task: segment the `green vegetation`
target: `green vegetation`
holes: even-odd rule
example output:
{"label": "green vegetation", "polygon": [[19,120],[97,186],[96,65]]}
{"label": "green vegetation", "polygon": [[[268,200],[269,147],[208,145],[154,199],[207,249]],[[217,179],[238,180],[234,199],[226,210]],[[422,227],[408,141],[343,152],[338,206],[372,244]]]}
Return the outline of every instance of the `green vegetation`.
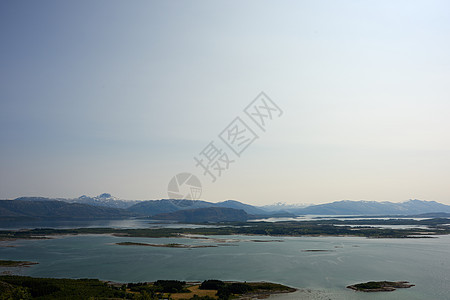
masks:
{"label": "green vegetation", "polygon": [[395,282],[387,281],[369,281],[371,282],[361,283],[357,284],[348,286],[346,287],[357,291],[370,292],[376,292],[391,291],[395,291],[397,287],[398,288],[409,288],[415,285],[410,283],[406,281],[399,281]]}
{"label": "green vegetation", "polygon": [[125,286],[131,291],[134,292],[141,293],[145,292],[153,297],[157,296],[158,294],[169,293],[187,293],[191,292],[186,288],[186,282],[182,281],[172,280],[158,280],[152,284],[150,283],[129,283]]}
{"label": "green vegetation", "polygon": [[156,288],[158,292],[171,293],[182,293],[189,292],[189,290],[185,289],[186,282],[182,281],[172,280],[159,280],[154,283],[154,287]]}
{"label": "green vegetation", "polygon": [[33,265],[38,263],[26,261],[22,261],[4,260],[0,260],[0,267],[21,267]]}
{"label": "green vegetation", "polygon": [[[56,229],[49,229],[41,228],[29,230],[13,231],[0,231],[0,240],[39,238],[45,238],[51,235],[94,234],[113,234],[117,236],[138,237],[179,237],[186,234],[205,235],[255,235],[278,236],[317,236],[321,235],[332,236],[356,236],[372,238],[413,238],[435,235],[439,235],[450,234],[450,227],[443,225],[450,223],[450,219],[444,218],[436,218],[422,221],[393,219],[389,220],[348,220],[344,221],[336,220],[327,220],[276,222],[272,223],[268,222],[247,222],[221,223],[219,227],[187,228],[154,228],[132,229],[98,228]],[[376,228],[364,226],[358,227],[346,226],[349,225],[359,225],[357,224],[386,225],[427,225],[427,228],[392,229],[388,228]]]}
{"label": "green vegetation", "polygon": [[294,292],[295,289],[279,284],[264,282],[251,283],[243,282],[225,282],[218,280],[206,280],[200,285],[199,289],[212,290],[217,290],[216,296],[220,299],[229,299],[236,295],[252,294],[265,295],[276,293]]}
{"label": "green vegetation", "polygon": [[375,282],[374,281],[370,282],[357,284],[354,286],[360,289],[376,289],[380,288],[384,286],[383,282]]}
{"label": "green vegetation", "polygon": [[[209,287],[208,290],[213,290],[217,291],[215,297],[205,295],[201,296],[194,294],[189,288],[193,287],[183,281],[171,280],[159,280],[153,283],[140,283],[114,284],[94,279],[65,279],[37,278],[21,276],[0,276],[0,300],[40,299],[122,299],[143,300],[166,299],[180,299],[177,294],[183,297],[182,299],[208,300],[215,299],[228,299],[233,296],[245,294],[250,292],[256,294],[266,294],[284,292],[292,292],[296,290],[282,285],[270,283],[252,283],[224,282],[217,280],[209,280],[202,283],[202,287]],[[189,297],[185,298],[186,293]],[[212,286],[214,282],[216,285]]]}
{"label": "green vegetation", "polygon": [[[125,292],[119,288],[114,287],[95,279],[80,279],[76,280],[70,279],[60,279],[38,278],[15,276],[0,276],[0,299],[84,299],[88,299],[91,297],[99,299],[102,298],[123,298],[127,296]],[[130,299],[145,299],[143,298],[127,298]]]}
{"label": "green vegetation", "polygon": [[223,287],[225,283],[223,281],[217,280],[206,280],[204,281],[203,281],[199,288],[199,289],[206,290],[217,290],[222,287]]}

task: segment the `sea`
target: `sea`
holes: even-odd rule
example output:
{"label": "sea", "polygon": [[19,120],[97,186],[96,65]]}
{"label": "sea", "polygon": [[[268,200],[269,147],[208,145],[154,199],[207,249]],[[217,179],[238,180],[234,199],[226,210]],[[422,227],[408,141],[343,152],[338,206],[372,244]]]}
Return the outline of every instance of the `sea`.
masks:
{"label": "sea", "polygon": [[[94,278],[121,283],[154,281],[160,279],[172,279],[188,281],[202,281],[208,279],[215,279],[235,281],[268,281],[284,284],[299,289],[294,293],[270,296],[271,299],[430,299],[450,299],[450,236],[439,236],[423,239],[374,239],[358,237],[294,237],[250,236],[237,235],[227,236],[186,236],[179,238],[148,238],[118,237],[110,235],[66,235],[40,240],[20,240],[0,242],[0,259],[32,261],[39,264],[28,267],[16,268],[12,271],[25,276],[63,278]],[[196,226],[181,224],[160,224],[137,220],[112,220],[76,222],[18,223],[0,223],[1,229],[103,227],[126,228],[170,227]],[[390,292],[370,293],[358,292],[345,288],[349,285],[363,281],[408,281],[416,286]],[[175,243],[196,246],[191,248],[176,248],[130,245],[118,245],[119,242],[162,244]]]}

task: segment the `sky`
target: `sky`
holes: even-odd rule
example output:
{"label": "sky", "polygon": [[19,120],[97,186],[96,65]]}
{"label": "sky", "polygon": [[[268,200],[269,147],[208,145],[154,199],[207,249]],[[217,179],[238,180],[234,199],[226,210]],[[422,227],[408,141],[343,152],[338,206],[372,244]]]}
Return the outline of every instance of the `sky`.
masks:
{"label": "sky", "polygon": [[[450,205],[450,2],[444,1],[102,1],[6,1],[0,3],[0,199],[10,199],[22,196],[36,196],[74,198],[83,195],[95,196],[106,191],[119,198],[145,200],[168,198],[168,184],[176,174],[190,173],[201,181],[201,199],[214,202],[232,199],[255,205],[276,203],[323,203],[341,200],[404,201],[411,199],[433,200]],[[262,91],[280,111],[259,110],[266,113],[264,131],[244,112]],[[247,133],[258,137],[248,144],[241,135],[245,148],[238,157],[225,142],[237,116]],[[223,168],[224,158],[232,162],[219,173],[212,165],[206,169],[217,176],[215,182],[193,158],[206,158],[208,145],[214,145]]]}

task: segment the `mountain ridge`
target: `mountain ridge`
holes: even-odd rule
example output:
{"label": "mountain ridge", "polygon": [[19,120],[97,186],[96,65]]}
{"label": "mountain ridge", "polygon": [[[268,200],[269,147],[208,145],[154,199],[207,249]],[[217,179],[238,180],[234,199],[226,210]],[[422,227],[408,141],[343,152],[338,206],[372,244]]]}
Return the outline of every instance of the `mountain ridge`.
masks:
{"label": "mountain ridge", "polygon": [[450,206],[434,201],[429,201],[413,199],[402,202],[376,201],[358,200],[360,201],[346,200],[335,201],[328,203],[305,206],[305,204],[288,204],[279,202],[272,205],[256,206],[247,204],[234,200],[227,200],[215,203],[202,200],[169,199],[151,200],[122,200],[107,193],[104,193],[95,197],[83,196],[71,199],[57,198],[33,197],[19,197],[13,201],[63,201],[67,203],[79,203],[93,206],[125,209],[136,214],[148,216],[152,216],[163,213],[171,213],[181,210],[214,207],[220,207],[238,209],[242,209],[248,214],[252,215],[267,216],[318,215],[414,215],[426,213],[450,213]]}
{"label": "mountain ridge", "polygon": [[44,219],[62,219],[66,220],[85,219],[111,219],[137,216],[136,214],[126,210],[116,208],[95,206],[79,203],[68,203],[63,201],[47,200],[43,201],[7,200],[0,200],[0,220],[35,219],[35,220]]}
{"label": "mountain ridge", "polygon": [[397,215],[418,214],[427,213],[450,212],[450,206],[434,201],[416,200],[418,199],[410,200],[398,203],[386,201],[381,202],[375,201],[368,201],[364,200],[358,201],[344,200],[323,204],[309,206],[305,208],[295,210],[294,212],[298,214],[325,215]]}
{"label": "mountain ridge", "polygon": [[204,207],[206,208],[201,208],[181,210],[169,213],[165,213],[159,214],[154,216],[153,219],[158,220],[167,220],[181,222],[194,223],[217,222],[243,222],[247,221],[251,216],[241,209],[228,208],[222,207]]}
{"label": "mountain ridge", "polygon": [[92,197],[84,195],[77,198],[58,198],[36,197],[33,196],[29,197],[20,197],[13,200],[22,201],[61,201],[69,203],[79,203],[91,205],[95,206],[99,206],[125,209],[141,201],[138,200],[125,200],[115,197],[108,193],[103,193],[99,195]]}

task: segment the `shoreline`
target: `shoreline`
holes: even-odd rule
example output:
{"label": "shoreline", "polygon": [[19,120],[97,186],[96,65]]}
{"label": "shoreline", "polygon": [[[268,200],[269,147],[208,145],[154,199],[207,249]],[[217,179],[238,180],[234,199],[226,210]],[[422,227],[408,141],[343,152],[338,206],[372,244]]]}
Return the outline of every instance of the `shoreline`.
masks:
{"label": "shoreline", "polygon": [[[211,280],[197,281],[161,280],[149,282],[133,282],[123,283],[90,278],[71,279],[69,278],[47,278],[13,275],[0,275],[0,287],[4,287],[3,292],[11,296],[18,292],[34,294],[33,291],[40,293],[40,296],[55,298],[73,297],[82,294],[87,297],[92,298],[102,297],[124,299],[136,299],[133,297],[138,295],[146,297],[151,294],[159,299],[180,300],[198,299],[200,297],[204,297],[207,299],[221,299],[225,296],[234,299],[264,299],[274,295],[293,293],[299,290],[285,285],[263,281],[252,282]],[[55,289],[46,289],[50,284]],[[29,283],[23,285],[24,280]],[[45,294],[41,294],[43,290]]]}
{"label": "shoreline", "polygon": [[25,261],[7,260],[0,260],[0,268],[18,268],[29,267],[33,265],[40,264],[37,262]]}
{"label": "shoreline", "polygon": [[[10,242],[20,240],[44,240],[58,238],[77,236],[108,236],[119,237],[142,238],[178,238],[201,239],[214,239],[213,236],[228,236],[232,237],[236,236],[265,237],[278,238],[277,240],[250,240],[253,242],[282,242],[279,238],[318,237],[350,237],[370,239],[433,239],[449,235],[450,233],[446,234],[442,233],[433,233],[429,232],[413,235],[389,237],[390,236],[365,236],[354,234],[300,234],[296,235],[282,234],[278,235],[256,234],[239,233],[223,234],[205,233],[203,234],[197,233],[195,237],[189,237],[189,234],[180,233],[176,233],[170,236],[132,235],[120,232],[108,232],[100,233],[102,232],[91,233],[87,232],[73,233],[67,232],[69,233],[58,233],[41,235],[5,237],[0,237],[0,242]],[[158,230],[156,229],[147,229],[150,230]]]}

